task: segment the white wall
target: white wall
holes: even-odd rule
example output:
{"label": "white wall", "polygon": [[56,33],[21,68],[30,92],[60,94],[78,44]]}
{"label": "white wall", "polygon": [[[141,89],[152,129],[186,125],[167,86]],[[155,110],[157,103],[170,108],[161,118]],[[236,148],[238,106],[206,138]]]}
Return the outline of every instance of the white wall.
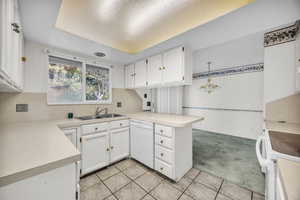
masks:
{"label": "white wall", "polygon": [[[25,40],[25,55],[27,58],[25,65],[25,79],[24,92],[45,93],[47,90],[48,73],[47,72],[48,69],[47,60],[48,59],[47,54],[44,53],[44,49],[47,48],[53,49],[48,46],[31,41]],[[112,72],[112,88],[124,88],[124,67],[116,64],[102,63],[108,65],[113,65]],[[84,57],[81,55],[76,54],[63,50],[57,50],[57,51],[71,55]]]}
{"label": "white wall", "polygon": [[[256,139],[261,132],[263,119],[262,111],[263,107],[263,72],[254,72],[228,76],[216,77],[212,81],[221,86],[221,88],[210,94],[200,90],[200,86],[206,83],[207,79],[203,79],[193,80],[192,86],[186,86],[184,90],[184,107],[194,107],[183,109],[186,114],[205,116],[205,121],[194,124],[194,128],[242,137]],[[207,71],[207,62],[212,61],[212,70],[263,62],[264,58],[263,37],[263,33],[258,33],[245,37],[219,45],[197,51],[193,55],[194,61],[193,72],[199,72]],[[204,107],[222,109],[230,109],[228,110],[207,110],[202,108]],[[250,110],[248,111],[235,111],[231,109]]]}

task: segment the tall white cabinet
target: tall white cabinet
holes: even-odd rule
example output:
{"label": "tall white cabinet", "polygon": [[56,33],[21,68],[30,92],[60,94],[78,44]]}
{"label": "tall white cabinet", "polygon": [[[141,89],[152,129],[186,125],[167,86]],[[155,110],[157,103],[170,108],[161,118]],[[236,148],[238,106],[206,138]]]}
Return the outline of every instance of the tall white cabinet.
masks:
{"label": "tall white cabinet", "polygon": [[23,87],[23,62],[24,46],[24,42],[20,17],[18,4],[18,0],[1,0],[0,2],[1,16],[0,20],[1,41],[0,46],[1,44],[0,74],[0,91],[22,91]]}

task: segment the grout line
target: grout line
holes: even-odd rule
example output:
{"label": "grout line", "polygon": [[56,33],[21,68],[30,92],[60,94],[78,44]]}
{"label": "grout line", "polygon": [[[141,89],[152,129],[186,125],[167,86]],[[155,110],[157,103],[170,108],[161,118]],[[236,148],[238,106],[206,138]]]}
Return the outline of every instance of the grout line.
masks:
{"label": "grout line", "polygon": [[215,199],[216,200],[219,194],[224,182],[224,180],[223,178],[220,186],[216,194]]}

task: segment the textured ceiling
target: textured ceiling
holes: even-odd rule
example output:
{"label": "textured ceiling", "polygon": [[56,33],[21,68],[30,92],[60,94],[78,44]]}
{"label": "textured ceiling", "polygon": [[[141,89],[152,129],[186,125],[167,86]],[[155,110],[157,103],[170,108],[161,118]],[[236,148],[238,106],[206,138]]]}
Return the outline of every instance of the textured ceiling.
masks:
{"label": "textured ceiling", "polygon": [[188,30],[196,27],[225,14],[248,4],[255,0],[63,0],[61,5],[56,23],[56,27],[62,30],[116,49],[129,53],[136,53],[160,43]]}

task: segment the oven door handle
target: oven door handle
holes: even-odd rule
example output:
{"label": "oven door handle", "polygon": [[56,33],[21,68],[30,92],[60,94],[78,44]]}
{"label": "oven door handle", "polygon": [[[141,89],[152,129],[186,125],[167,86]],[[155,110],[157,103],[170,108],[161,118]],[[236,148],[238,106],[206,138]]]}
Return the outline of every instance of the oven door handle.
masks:
{"label": "oven door handle", "polygon": [[259,136],[256,143],[256,153],[258,161],[261,166],[262,167],[266,167],[268,163],[268,160],[263,158],[262,155],[260,148],[261,145],[263,141],[264,137],[265,136]]}

